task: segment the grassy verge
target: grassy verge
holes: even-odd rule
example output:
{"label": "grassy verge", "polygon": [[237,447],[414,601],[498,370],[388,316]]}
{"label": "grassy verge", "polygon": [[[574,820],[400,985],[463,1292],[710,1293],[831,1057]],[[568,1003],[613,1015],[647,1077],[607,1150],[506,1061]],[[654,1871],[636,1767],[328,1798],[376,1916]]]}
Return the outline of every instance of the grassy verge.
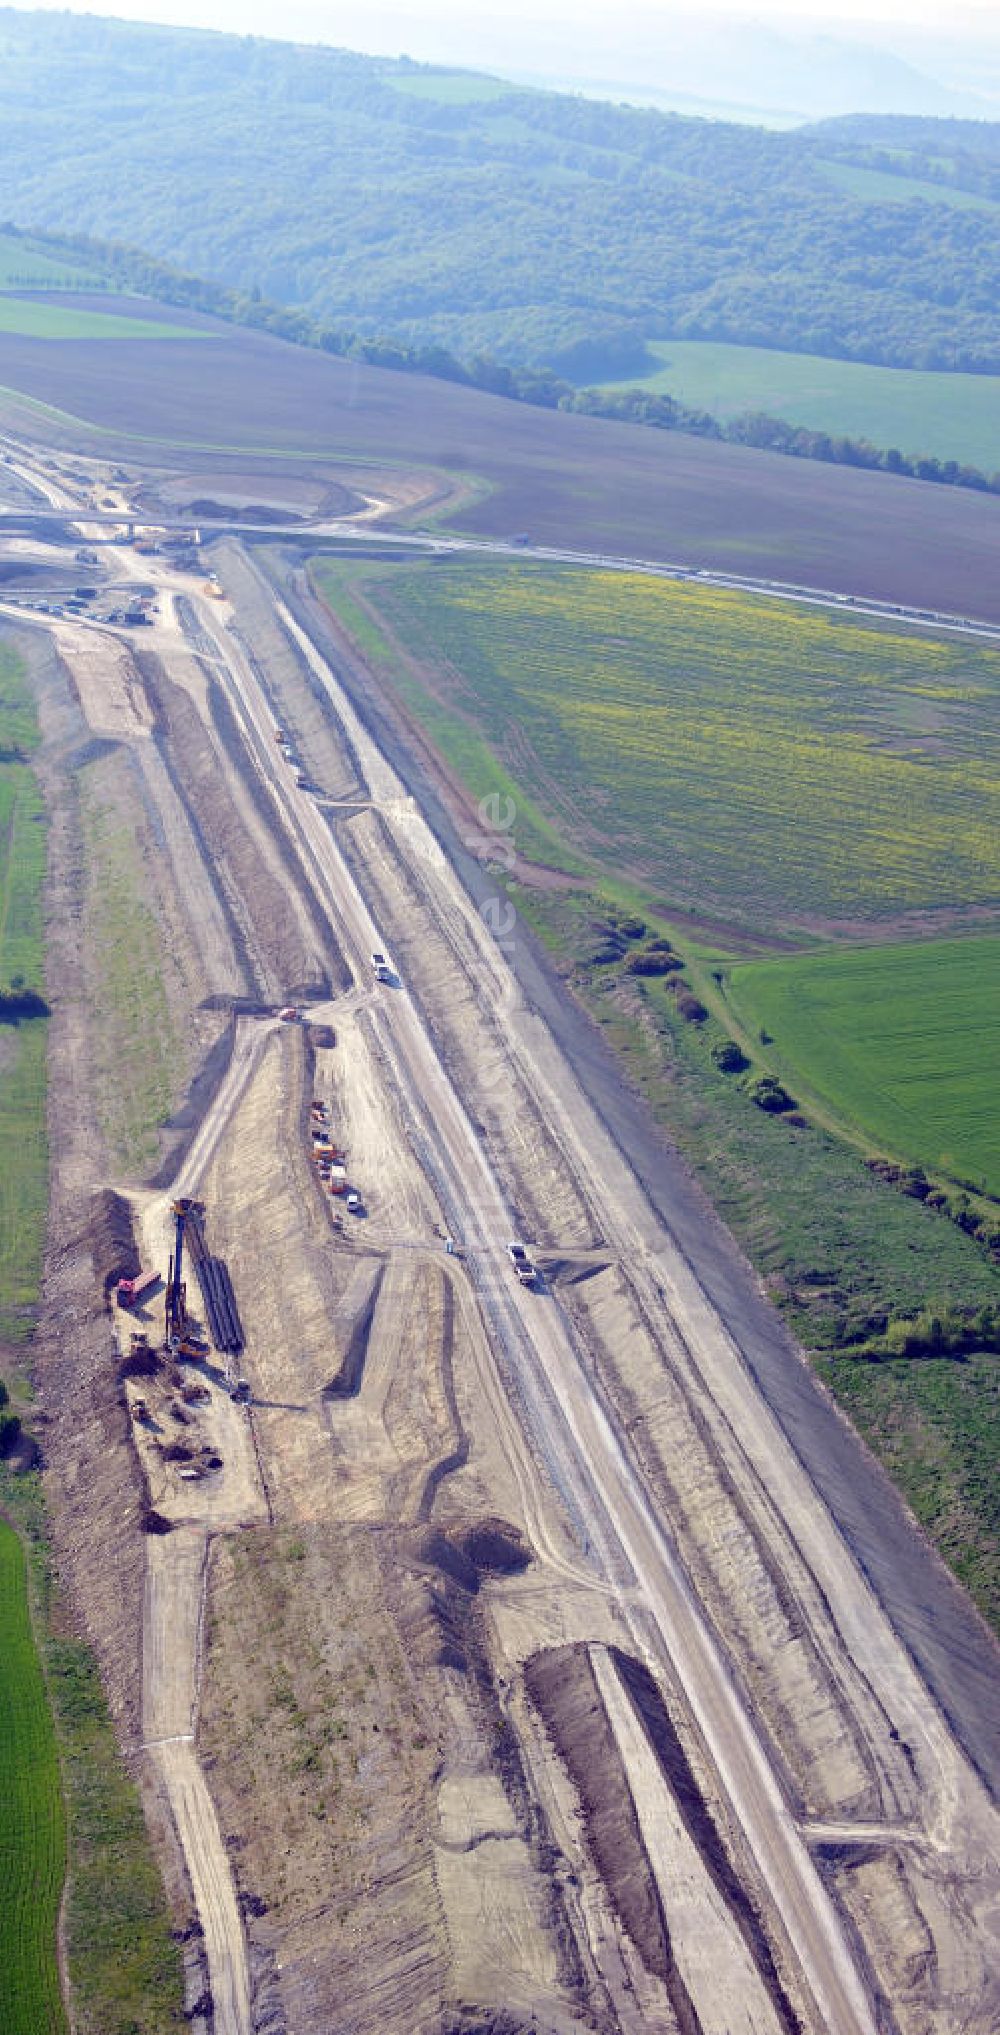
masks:
{"label": "grassy verge", "polygon": [[[55,1921],[68,1837],[69,1879],[64,1908],[65,1945],[76,2035],[166,2035],[183,2027],[181,1974],[158,1873],[149,1849],[138,1794],[121,1765],[94,1658],[66,1629],[46,1542],[42,1493],[36,1475],[17,1475],[0,1461],[0,1507],[17,1530],[0,1525],[0,2022],[5,2035],[52,2035],[65,2028],[55,1968]],[[44,1241],[48,1169],[45,1128],[47,1021],[23,1019],[0,1027],[0,1332],[11,1351],[26,1347],[33,1331]],[[41,991],[43,976],[42,891],[46,859],[41,797],[29,760],[38,742],[37,722],[23,665],[0,647],[0,987]],[[26,1415],[31,1391],[21,1378],[11,1410]]]}
{"label": "grassy verge", "polygon": [[[46,1078],[47,1024],[45,1017],[18,1016],[17,1022],[0,1022],[0,1340],[23,1344],[31,1335],[40,1278],[47,1201]],[[12,652],[0,645],[0,992],[43,991],[43,921],[42,892],[45,870],[45,833],[41,792],[29,761],[40,739],[25,668]]]}
{"label": "grassy verge", "polygon": [[47,1206],[48,1168],[46,1129],[46,1096],[47,1020],[37,1019],[0,1029],[0,1158],[0,1342],[25,1345],[33,1332],[41,1274]]}
{"label": "grassy verge", "polygon": [[700,1022],[686,1020],[665,981],[631,978],[618,960],[594,961],[609,917],[607,899],[591,892],[559,896],[514,886],[514,899],[598,1023],[654,1117],[676,1143],[814,1362],[987,1617],[1000,1628],[1000,1520],[995,1465],[1000,1444],[1000,1358],[993,1355],[864,1362],[853,1353],[891,1317],[915,1315],[927,1306],[964,1311],[998,1303],[1000,1277],[981,1247],[943,1215],[884,1184],[854,1153],[819,1126],[767,1115],[749,1099],[738,1079],[721,1073],[712,1057],[729,1035],[712,1015]]}
{"label": "grassy verge", "polygon": [[[46,1542],[42,1494],[36,1476],[18,1477],[0,1468],[0,1503],[19,1530],[25,1551],[33,1622],[56,1730],[69,1839],[69,1875],[64,1914],[66,1952],[76,2035],[168,2035],[185,2027],[179,1953],[172,1939],[162,1882],[148,1842],[138,1792],[121,1764],[95,1661],[88,1648],[67,1633]],[[24,2035],[45,2035],[62,2022],[3,2020],[4,2032],[23,2026]]]}
{"label": "grassy verge", "polygon": [[143,899],[134,830],[91,776],[83,781],[82,806],[89,876],[86,928],[90,991],[96,1018],[98,1092],[102,1096],[104,1126],[112,1158],[125,1172],[142,1173],[156,1161],[158,1132],[173,1107],[173,1066],[177,1043],[160,965],[161,932],[155,913]]}
{"label": "grassy verge", "polygon": [[0,2024],[7,2035],[62,2035],[67,2026],[61,1998],[56,1951],[58,1911],[65,1868],[65,1826],[59,1768],[51,1711],[29,1617],[24,1554],[19,1536],[0,1518],[0,1656],[4,1662],[0,1686],[0,1797],[4,1805],[0,1858]]}

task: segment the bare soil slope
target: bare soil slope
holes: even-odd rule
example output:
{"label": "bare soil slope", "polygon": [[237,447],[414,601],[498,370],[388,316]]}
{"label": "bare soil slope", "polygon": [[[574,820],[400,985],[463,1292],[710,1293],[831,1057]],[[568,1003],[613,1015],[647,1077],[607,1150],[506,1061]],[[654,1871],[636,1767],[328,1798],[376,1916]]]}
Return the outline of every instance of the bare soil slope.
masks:
{"label": "bare soil slope", "polygon": [[[107,449],[143,460],[154,455],[150,441],[192,449],[203,466],[205,447],[293,453],[309,466],[320,457],[443,470],[449,477],[480,476],[491,492],[461,513],[460,527],[505,537],[525,529],[539,543],[724,567],[1000,620],[1000,590],[994,568],[1000,533],[1000,499],[518,405],[449,384],[335,360],[261,335],[220,327],[213,343],[107,341],[46,344],[0,334],[0,384],[108,433]],[[36,417],[34,428],[98,449],[68,421]]]}

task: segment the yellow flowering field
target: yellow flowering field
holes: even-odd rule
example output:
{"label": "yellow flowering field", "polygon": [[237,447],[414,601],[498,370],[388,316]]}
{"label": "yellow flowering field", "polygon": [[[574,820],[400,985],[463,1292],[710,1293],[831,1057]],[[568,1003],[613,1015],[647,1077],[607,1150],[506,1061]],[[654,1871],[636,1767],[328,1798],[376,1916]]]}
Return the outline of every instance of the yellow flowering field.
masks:
{"label": "yellow flowering field", "polygon": [[932,910],[939,913],[995,902],[1000,892],[1000,652],[981,645],[699,585],[610,572],[460,561],[401,569],[367,579],[366,591],[422,666],[438,729],[444,704],[467,733],[473,727],[573,851],[673,901],[756,923],[829,926]]}

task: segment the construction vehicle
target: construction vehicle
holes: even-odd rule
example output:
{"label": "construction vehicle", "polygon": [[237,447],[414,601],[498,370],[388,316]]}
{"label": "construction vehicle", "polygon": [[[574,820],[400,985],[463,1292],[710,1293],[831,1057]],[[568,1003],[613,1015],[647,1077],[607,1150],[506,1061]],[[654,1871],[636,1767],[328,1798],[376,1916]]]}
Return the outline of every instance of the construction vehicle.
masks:
{"label": "construction vehicle", "polygon": [[140,1304],[160,1282],[161,1275],[156,1269],[141,1270],[133,1277],[119,1279],[115,1291],[117,1305],[123,1309],[130,1309]]}
{"label": "construction vehicle", "polygon": [[536,1270],[529,1257],[524,1245],[516,1240],[507,1245],[507,1251],[520,1282],[527,1286],[533,1286],[536,1281]]}
{"label": "construction vehicle", "polygon": [[174,1354],[178,1353],[188,1330],[188,1318],[186,1304],[186,1286],[183,1276],[184,1239],[186,1222],[193,1204],[189,1197],[181,1197],[172,1204],[175,1227],[174,1251],[171,1253],[165,1299],[165,1325],[167,1346]]}
{"label": "construction vehicle", "polygon": [[148,1408],[145,1399],[136,1397],[131,1404],[131,1413],[133,1421],[139,1424],[146,1424],[149,1420]]}
{"label": "construction vehicle", "polygon": [[250,1405],[252,1398],[252,1392],[249,1380],[238,1377],[231,1389],[231,1397],[236,1404]]}
{"label": "construction vehicle", "polygon": [[340,1162],[331,1162],[329,1169],[329,1191],[331,1195],[338,1196],[344,1194],[347,1182],[346,1167]]}

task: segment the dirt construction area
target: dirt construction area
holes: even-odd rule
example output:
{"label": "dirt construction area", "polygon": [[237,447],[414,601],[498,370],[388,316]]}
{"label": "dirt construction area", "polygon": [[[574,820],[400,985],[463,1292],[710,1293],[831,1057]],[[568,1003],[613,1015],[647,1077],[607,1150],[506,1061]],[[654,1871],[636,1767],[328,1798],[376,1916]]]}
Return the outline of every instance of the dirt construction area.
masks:
{"label": "dirt construction area", "polygon": [[[43,777],[52,815],[53,1108],[59,1126],[38,1383],[58,1553],[145,1796],[185,1949],[195,2035],[507,2035],[990,2035],[1000,2024],[1000,1831],[986,1758],[966,1750],[745,1359],[738,1334],[647,1195],[516,965],[357,708],[329,649],[243,547],[228,539],[197,572],[109,544],[108,568],[156,589],[141,632],[77,616],[37,622]],[[970,1661],[989,1648],[969,1611]],[[93,1555],[113,1539],[113,1575]]]}

